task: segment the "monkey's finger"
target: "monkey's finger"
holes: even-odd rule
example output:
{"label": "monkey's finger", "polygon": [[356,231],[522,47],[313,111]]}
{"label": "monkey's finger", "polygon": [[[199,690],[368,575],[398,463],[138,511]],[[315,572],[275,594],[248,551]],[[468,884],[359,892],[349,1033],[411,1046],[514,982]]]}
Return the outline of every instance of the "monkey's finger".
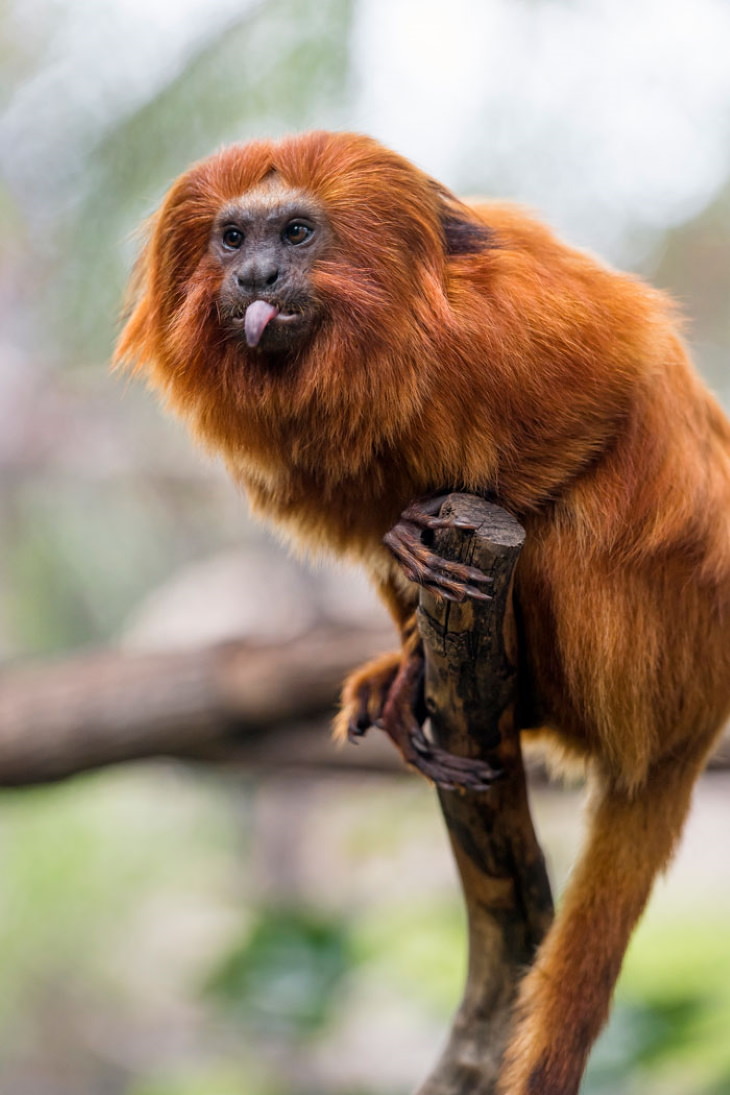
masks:
{"label": "monkey's finger", "polygon": [[425,495],[413,500],[406,508],[403,512],[402,516],[407,519],[411,517],[416,519],[439,515],[438,514],[443,504],[449,496],[448,493],[434,493],[436,494]]}
{"label": "monkey's finger", "polygon": [[347,738],[350,743],[354,744],[358,744],[361,739],[364,738],[370,728],[373,724],[368,719],[366,723],[359,718],[352,718],[348,721],[347,728]]}
{"label": "monkey's finger", "polygon": [[486,575],[478,568],[468,564],[446,559],[432,551],[421,543],[420,539],[413,539],[406,533],[402,531],[397,526],[384,536],[384,542],[398,559],[433,570],[442,571],[466,580],[491,582],[492,578]]}
{"label": "monkey's finger", "polygon": [[455,528],[467,531],[475,531],[479,526],[474,522],[466,518],[451,516],[440,516],[424,513],[413,507],[409,507],[401,513],[401,522],[412,524],[421,529]]}
{"label": "monkey's finger", "polygon": [[449,599],[461,601],[468,597],[481,600],[491,600],[491,596],[477,586],[492,583],[492,578],[476,568],[462,564],[452,563],[437,556],[426,552],[417,556],[393,551],[407,578]]}
{"label": "monkey's finger", "polygon": [[408,507],[401,515],[401,521],[412,523],[422,529],[456,528],[467,531],[475,531],[480,525],[469,518],[450,515],[442,516],[421,511],[414,507]]}
{"label": "monkey's finger", "polygon": [[491,584],[493,580],[492,576],[487,575],[478,568],[465,564],[452,562],[432,553],[428,553],[416,560],[423,565],[430,574],[442,574],[448,579],[474,583]]}
{"label": "monkey's finger", "polygon": [[416,557],[408,557],[408,563],[415,572],[421,574],[426,580],[442,580],[446,583],[451,582],[456,582],[463,585],[476,583],[485,584],[491,584],[493,579],[476,568],[464,564],[454,563],[434,555],[424,555]]}
{"label": "monkey's finger", "polygon": [[474,792],[488,790],[495,781],[502,777],[503,771],[494,768],[485,761],[456,756],[432,745],[428,754],[419,755],[417,759],[411,759],[411,764],[426,777],[443,789],[448,790],[462,789]]}
{"label": "monkey's finger", "polygon": [[440,511],[444,503],[449,497],[449,493],[439,493],[425,496],[411,502],[401,514],[401,520],[412,522],[421,528],[433,529],[442,528],[456,528],[468,531],[475,531],[479,525],[469,518],[452,515],[440,516]]}
{"label": "monkey's finger", "polygon": [[426,738],[404,694],[398,701],[389,705],[382,720],[382,728],[393,740],[407,764],[444,789],[453,790],[459,788],[472,791],[485,791],[503,773],[483,760],[453,755],[435,745]]}
{"label": "monkey's finger", "polygon": [[429,572],[442,573],[450,578],[464,582],[492,583],[493,578],[474,566],[445,559],[424,546],[419,539],[412,538],[408,531],[396,526],[385,535],[383,541],[402,565],[415,575],[411,580],[420,581],[419,574],[426,576]]}
{"label": "monkey's finger", "polygon": [[449,579],[446,575],[429,572],[403,564],[403,570],[407,577],[438,597],[458,603],[471,599],[487,602],[492,600],[492,596],[472,584]]}
{"label": "monkey's finger", "polygon": [[438,581],[422,581],[420,584],[431,593],[440,598],[455,603],[463,603],[466,599],[488,602],[492,600],[492,596],[470,585],[463,586],[453,583],[446,586]]}
{"label": "monkey's finger", "polygon": [[417,737],[412,735],[412,743],[421,756],[427,759],[437,759],[441,762],[446,763],[455,771],[470,772],[474,771],[475,766],[491,773],[499,772],[487,762],[473,757],[467,757],[451,753],[435,745],[422,734]]}
{"label": "monkey's finger", "polygon": [[492,601],[492,595],[468,582],[463,582],[442,574],[429,572],[420,574],[418,580],[420,584],[434,594],[444,599],[458,602],[462,602],[468,598],[483,601]]}

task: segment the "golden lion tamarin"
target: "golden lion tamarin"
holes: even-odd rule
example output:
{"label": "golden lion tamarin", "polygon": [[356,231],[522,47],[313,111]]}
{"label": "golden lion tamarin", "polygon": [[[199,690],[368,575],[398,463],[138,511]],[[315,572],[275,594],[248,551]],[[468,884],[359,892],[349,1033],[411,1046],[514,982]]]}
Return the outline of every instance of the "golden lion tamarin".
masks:
{"label": "golden lion tamarin", "polygon": [[[174,183],[153,222],[137,273],[133,307],[117,348],[117,361],[136,363],[202,442],[220,453],[257,512],[275,521],[296,541],[362,560],[402,631],[405,653],[388,655],[353,675],[345,687],[340,730],[356,734],[381,717],[397,669],[413,650],[414,586],[401,571],[449,596],[484,595],[479,573],[440,566],[418,540],[433,519],[430,496],[449,489],[487,494],[519,518],[528,533],[514,583],[530,729],[555,744],[557,753],[586,760],[593,786],[587,844],[555,921],[522,988],[517,1028],[507,1052],[502,1095],[575,1095],[590,1046],[604,1021],[630,933],[680,834],[695,779],[730,708],[730,425],[689,365],[670,304],[662,294],[567,247],[520,209],[504,204],[467,205],[402,158],[363,136],[322,132],[229,148],[194,166]],[[408,759],[437,780],[479,787],[489,784],[489,769],[472,770],[431,748],[412,721],[392,731]]]}

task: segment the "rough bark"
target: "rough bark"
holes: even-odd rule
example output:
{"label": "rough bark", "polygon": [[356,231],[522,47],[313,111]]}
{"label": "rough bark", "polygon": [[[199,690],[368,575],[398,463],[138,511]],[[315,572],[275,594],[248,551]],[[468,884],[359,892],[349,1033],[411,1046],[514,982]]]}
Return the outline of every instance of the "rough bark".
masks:
{"label": "rough bark", "polygon": [[466,987],[445,1052],[418,1095],[490,1095],[495,1089],[517,985],[552,919],[552,900],[546,870],[530,817],[515,709],[517,641],[511,603],[512,574],[524,539],[523,529],[504,510],[485,501],[465,495],[451,495],[440,511],[474,522],[474,533],[456,529],[438,530],[434,535],[434,550],[442,557],[472,564],[493,577],[491,602],[466,601],[463,605],[437,600],[425,590],[420,596],[419,624],[426,655],[426,700],[436,741],[454,753],[482,758],[504,771],[503,777],[484,793],[439,791],[439,797],[463,887],[468,917],[469,955]]}

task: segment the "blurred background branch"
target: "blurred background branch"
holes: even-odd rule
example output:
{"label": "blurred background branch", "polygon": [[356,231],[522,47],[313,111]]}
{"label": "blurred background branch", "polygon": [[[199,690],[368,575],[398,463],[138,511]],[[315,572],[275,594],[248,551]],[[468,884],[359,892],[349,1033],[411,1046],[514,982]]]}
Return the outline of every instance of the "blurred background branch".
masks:
{"label": "blurred background branch", "polygon": [[250,642],[229,642],[191,650],[166,653],[130,654],[109,651],[6,671],[0,692],[0,786],[24,785],[67,777],[97,767],[141,758],[170,757],[226,762],[253,767],[322,769],[365,766],[384,773],[398,769],[396,754],[384,745],[377,749],[378,732],[372,732],[369,748],[340,750],[331,742],[327,724],[333,712],[342,678],[357,664],[377,654],[392,637],[385,627],[380,631],[331,627],[313,629],[305,637],[278,644],[260,645]]}

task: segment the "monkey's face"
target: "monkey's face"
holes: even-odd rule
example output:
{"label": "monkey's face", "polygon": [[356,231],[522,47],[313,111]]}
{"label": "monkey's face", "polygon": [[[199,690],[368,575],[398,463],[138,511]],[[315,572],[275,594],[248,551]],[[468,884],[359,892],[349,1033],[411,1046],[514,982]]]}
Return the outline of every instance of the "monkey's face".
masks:
{"label": "monkey's face", "polygon": [[331,234],[327,220],[318,204],[300,191],[287,188],[275,175],[240,197],[226,203],[215,216],[209,246],[210,257],[220,270],[218,312],[222,326],[228,335],[245,342],[249,348],[275,353],[295,348],[310,335],[318,317],[319,308],[311,277],[313,264],[327,252]]}
{"label": "monkey's face", "polygon": [[206,442],[228,453],[269,449],[281,460],[320,463],[325,446],[339,464],[345,451],[353,463],[362,462],[417,420],[430,396],[430,363],[442,361],[440,348],[451,341],[454,319],[447,291],[449,260],[482,248],[475,238],[485,233],[449,193],[409,163],[368,138],[347,134],[314,132],[276,141],[259,141],[229,147],[196,164],[175,181],[150,224],[149,238],[139,261],[133,287],[133,306],[117,348],[116,361],[137,365]]}

